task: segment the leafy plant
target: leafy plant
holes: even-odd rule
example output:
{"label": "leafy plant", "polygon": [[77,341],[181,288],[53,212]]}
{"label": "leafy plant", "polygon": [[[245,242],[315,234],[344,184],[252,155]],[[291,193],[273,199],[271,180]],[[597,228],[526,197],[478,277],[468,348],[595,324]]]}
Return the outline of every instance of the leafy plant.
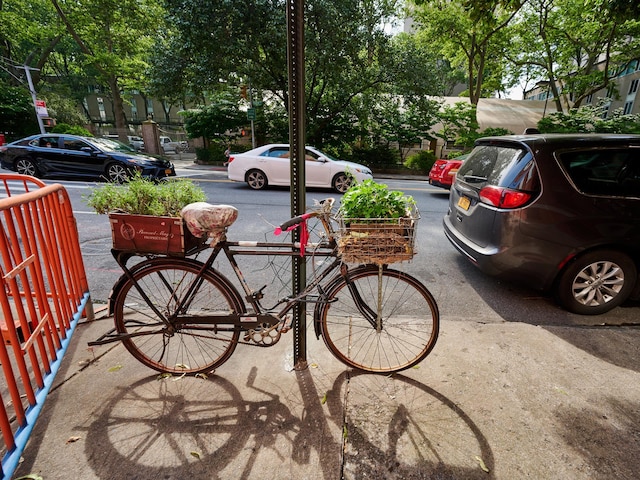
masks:
{"label": "leafy plant", "polygon": [[133,214],[178,217],[181,209],[187,204],[206,200],[206,196],[203,190],[192,182],[185,179],[168,180],[161,183],[157,183],[137,175],[124,185],[109,183],[95,189],[85,199],[88,205],[100,214],[116,212]]}
{"label": "leafy plant", "polygon": [[370,219],[383,218],[398,218],[410,216],[411,209],[415,204],[415,200],[410,196],[405,195],[400,191],[389,190],[387,185],[378,183],[370,179],[360,183],[352,185],[345,193],[342,198],[339,213],[344,219],[366,218]]}
{"label": "leafy plant", "polygon": [[426,150],[422,150],[412,155],[410,155],[404,163],[405,166],[412,170],[416,170],[428,174],[436,159],[434,152]]}

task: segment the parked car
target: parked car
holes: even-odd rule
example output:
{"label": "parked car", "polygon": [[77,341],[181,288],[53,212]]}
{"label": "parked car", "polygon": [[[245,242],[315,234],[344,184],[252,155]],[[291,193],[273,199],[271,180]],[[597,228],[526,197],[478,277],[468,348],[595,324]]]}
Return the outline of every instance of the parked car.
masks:
{"label": "parked car", "polygon": [[105,138],[98,138],[61,134],[44,134],[31,136],[0,147],[0,164],[2,168],[37,177],[59,176],[72,177],[103,177],[110,181],[117,182],[124,181],[137,171],[144,177],[158,179],[176,175],[172,162],[140,154],[121,142]]}
{"label": "parked car", "polygon": [[166,136],[160,136],[160,146],[163,153],[179,153],[187,150],[189,144],[185,141],[173,141],[170,137]]}
{"label": "parked car", "polygon": [[[137,151],[144,151],[144,142],[142,138],[137,136],[127,136],[127,144],[132,148]],[[103,137],[115,141],[119,141],[119,136],[116,134],[108,134]]]}
{"label": "parked car", "polygon": [[[288,144],[268,144],[243,153],[230,155],[228,163],[228,178],[235,181],[245,182],[253,189],[260,190],[270,185],[279,186],[290,186],[290,153]],[[359,164],[335,159],[313,147],[307,146],[306,151],[305,173],[307,187],[314,187],[331,188],[341,193],[347,190],[352,181],[352,175],[358,182],[373,178],[371,170],[367,167]]]}
{"label": "parked car", "polygon": [[429,173],[429,183],[434,186],[450,189],[456,174],[463,161],[469,155],[462,155],[458,157],[450,159],[439,159],[435,161]]}
{"label": "parked car", "polygon": [[537,289],[552,291],[560,305],[572,312],[580,314],[600,314],[608,311],[630,298],[639,298],[638,270],[640,263],[640,135],[560,135],[499,136],[480,139],[457,173],[451,192],[448,212],[444,218],[444,232],[453,245],[484,272],[521,282]]}
{"label": "parked car", "polygon": [[128,136],[129,143],[131,147],[135,149],[137,151],[144,151],[145,148],[144,141],[141,137],[137,136]]}

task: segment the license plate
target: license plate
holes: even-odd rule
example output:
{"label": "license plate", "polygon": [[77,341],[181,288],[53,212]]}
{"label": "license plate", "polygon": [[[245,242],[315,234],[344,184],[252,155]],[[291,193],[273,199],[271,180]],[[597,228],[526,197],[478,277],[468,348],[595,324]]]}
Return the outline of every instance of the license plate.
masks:
{"label": "license plate", "polygon": [[458,201],[458,206],[461,208],[465,210],[468,210],[470,206],[470,200],[468,197],[462,196],[461,196]]}

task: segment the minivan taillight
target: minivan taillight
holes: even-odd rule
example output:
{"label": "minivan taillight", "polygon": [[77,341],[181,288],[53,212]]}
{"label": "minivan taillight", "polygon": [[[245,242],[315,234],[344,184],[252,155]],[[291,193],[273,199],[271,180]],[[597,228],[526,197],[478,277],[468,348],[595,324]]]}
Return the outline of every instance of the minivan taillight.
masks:
{"label": "minivan taillight", "polygon": [[496,186],[486,186],[480,190],[479,194],[480,200],[484,203],[500,208],[507,208],[507,209],[520,207],[527,203],[531,197],[531,194],[524,192]]}

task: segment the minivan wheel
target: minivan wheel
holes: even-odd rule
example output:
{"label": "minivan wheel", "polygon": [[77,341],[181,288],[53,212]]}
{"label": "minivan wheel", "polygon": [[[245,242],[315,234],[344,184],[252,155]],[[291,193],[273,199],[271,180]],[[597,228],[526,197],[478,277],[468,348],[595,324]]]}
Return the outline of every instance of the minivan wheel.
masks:
{"label": "minivan wheel", "polygon": [[571,312],[584,315],[594,315],[604,313],[620,305],[628,298],[634,287],[637,277],[637,270],[634,261],[624,253],[612,250],[598,250],[586,254],[576,259],[565,268],[558,280],[555,292],[558,303]]}

